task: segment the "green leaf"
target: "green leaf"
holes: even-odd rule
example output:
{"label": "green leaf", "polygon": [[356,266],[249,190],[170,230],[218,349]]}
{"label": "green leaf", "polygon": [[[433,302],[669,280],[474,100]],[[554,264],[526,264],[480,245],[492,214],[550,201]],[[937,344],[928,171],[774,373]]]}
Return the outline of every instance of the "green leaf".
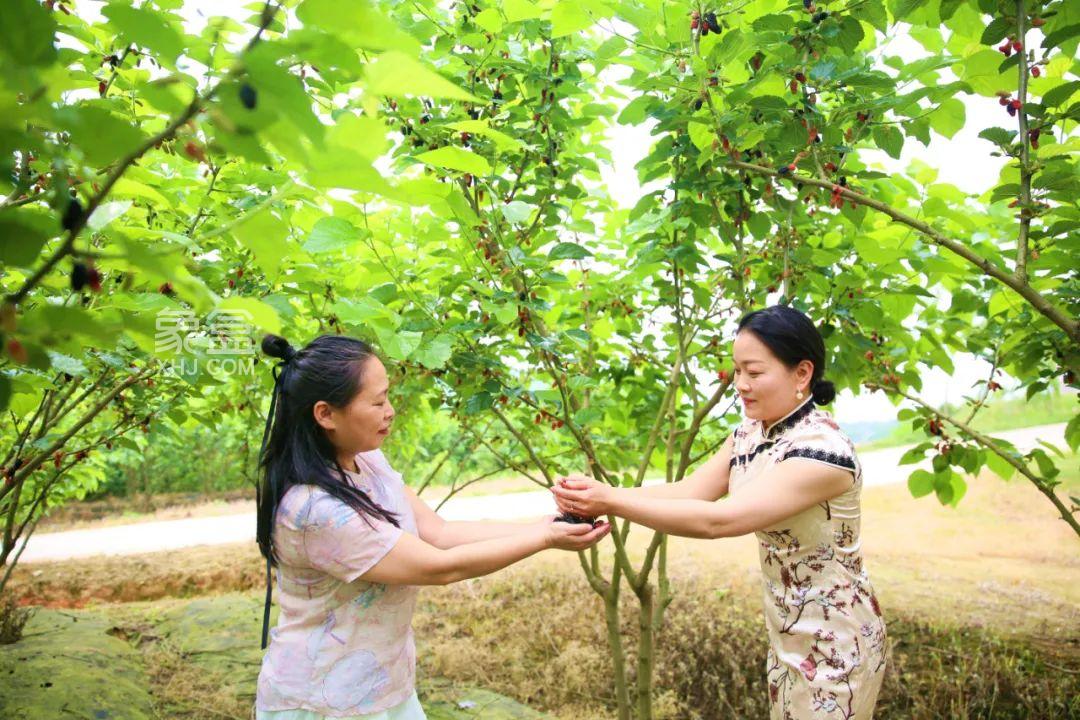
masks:
{"label": "green leaf", "polygon": [[943,101],[939,106],[930,116],[930,125],[937,132],[947,138],[952,138],[964,127],[966,120],[966,114],[965,107],[962,101],[956,98],[950,98]]}
{"label": "green leaf", "polygon": [[592,26],[593,20],[585,10],[580,0],[561,0],[553,9],[551,15],[551,35],[553,39],[579,32]]}
{"label": "green leaf", "polygon": [[501,206],[501,212],[508,222],[515,224],[520,224],[524,222],[532,215],[533,207],[530,205],[521,201],[513,201]]}
{"label": "green leaf", "polygon": [[967,488],[967,484],[963,477],[954,471],[949,471],[938,476],[935,486],[935,491],[939,500],[943,504],[956,507],[966,493]]}
{"label": "green leaf", "polygon": [[903,134],[894,125],[878,125],[873,128],[872,133],[873,140],[878,147],[883,150],[891,157],[895,159],[899,159],[901,154],[904,140]]}
{"label": "green leaf", "polygon": [[329,153],[345,148],[368,161],[375,161],[385,153],[389,146],[386,125],[379,119],[365,115],[355,115],[350,112],[337,116],[334,125],[326,132],[326,141]]}
{"label": "green leaf", "polygon": [[423,344],[412,354],[415,360],[428,369],[440,369],[444,367],[451,356],[453,343],[452,337],[447,335],[439,335],[428,342]]}
{"label": "green leaf", "polygon": [[482,391],[469,396],[464,405],[464,413],[470,415],[475,415],[490,409],[494,404],[494,399],[490,392]]}
{"label": "green leaf", "polygon": [[306,26],[317,27],[344,40],[348,46],[370,50],[398,50],[418,55],[419,43],[390,20],[372,8],[369,0],[350,0],[346,3],[339,0],[304,0],[296,10],[297,18]]}
{"label": "green leaf", "polygon": [[983,45],[994,45],[1005,39],[1006,35],[1015,30],[1015,25],[1003,16],[997,16],[986,27],[981,35],[980,42]]}
{"label": "green leaf", "polygon": [[414,350],[419,346],[422,339],[422,333],[412,331],[377,329],[375,334],[379,337],[380,346],[388,358],[400,361],[407,359]]}
{"label": "green leaf", "polygon": [[476,176],[485,176],[492,171],[491,166],[485,158],[469,151],[453,146],[445,146],[435,150],[429,151],[416,156],[417,160],[429,165],[472,174]]}
{"label": "green leaf", "polygon": [[1034,449],[1029,454],[1036,462],[1043,478],[1048,480],[1052,479],[1060,473],[1060,469],[1056,467],[1053,461],[1047,453],[1041,449]]}
{"label": "green leaf", "polygon": [[361,238],[361,233],[356,227],[346,220],[335,217],[324,217],[316,222],[303,246],[305,251],[313,253],[322,253],[338,251],[349,247]]}
{"label": "green leaf", "polygon": [[285,243],[288,233],[287,224],[265,210],[249,216],[240,224],[233,229],[233,233],[243,246],[250,250],[256,262],[270,281],[274,282],[280,271],[282,260],[289,254]]}
{"label": "green leaf", "polygon": [[149,48],[172,65],[184,50],[184,39],[180,32],[166,20],[167,14],[144,8],[139,8],[113,3],[105,6],[101,11],[120,32],[122,40]]}
{"label": "green leaf", "polygon": [[54,351],[48,350],[47,353],[50,359],[52,368],[59,372],[82,377],[86,376],[88,372],[84,363],[79,359]]}
{"label": "green leaf", "polygon": [[491,138],[500,150],[515,149],[522,147],[522,142],[511,136],[490,127],[489,121],[484,120],[467,120],[449,124],[450,128],[460,131]]}
{"label": "green leaf", "polygon": [[912,473],[908,479],[908,485],[911,495],[916,498],[923,497],[933,491],[935,483],[934,475],[927,471],[919,469]]}
{"label": "green leaf", "polygon": [[397,97],[412,96],[417,97],[421,96],[483,103],[484,101],[459,87],[429,68],[417,59],[399,51],[387,51],[367,65],[366,72],[367,85],[364,91],[377,95]]}
{"label": "green leaf", "polygon": [[111,221],[120,217],[126,213],[134,204],[129,199],[102,203],[94,212],[87,221],[86,227],[90,230],[96,232],[107,226]]}
{"label": "green leaf", "polygon": [[910,449],[902,456],[898,462],[899,465],[913,464],[922,461],[925,457],[926,450],[934,446],[930,442],[922,443]]}
{"label": "green leaf", "polygon": [[506,17],[508,23],[512,23],[524,20],[534,19],[540,17],[541,13],[536,4],[527,0],[504,0],[502,3],[502,9]]}
{"label": "green leaf", "polygon": [[893,15],[895,21],[900,21],[904,20],[916,10],[926,3],[928,0],[891,0],[890,4],[892,9]]}
{"label": "green leaf", "polygon": [[53,217],[46,213],[25,208],[21,208],[0,214],[0,263],[6,266],[28,267],[34,263],[46,241],[59,231],[59,225]]}
{"label": "green leaf", "polygon": [[504,24],[503,19],[497,9],[489,8],[477,14],[473,19],[476,25],[491,33],[497,33],[503,28]]}
{"label": "green leaf", "polygon": [[12,394],[12,384],[7,375],[0,373],[0,412],[6,411],[8,408]]}
{"label": "green leaf", "polygon": [[280,334],[281,330],[281,322],[277,312],[272,306],[255,298],[233,296],[222,301],[217,307],[217,311],[235,311],[246,315],[251,324],[269,333]]}
{"label": "green leaf", "polygon": [[1017,132],[997,127],[992,127],[985,129],[978,133],[978,137],[985,139],[1003,148],[1007,147],[1012,144]]}
{"label": "green leaf", "polygon": [[588,348],[591,339],[588,332],[579,328],[572,328],[565,331],[564,334],[582,348]]}
{"label": "green leaf", "polygon": [[57,56],[54,40],[57,25],[50,13],[36,0],[3,0],[3,16],[0,22],[0,52],[8,57],[17,65],[43,66],[51,64]]}
{"label": "green leaf", "polygon": [[1071,419],[1067,425],[1065,431],[1065,439],[1071,450],[1075,453],[1080,445],[1080,413]]}
{"label": "green leaf", "polygon": [[553,260],[576,259],[582,259],[594,255],[591,252],[582,246],[571,242],[559,242],[549,253],[549,259]]}
{"label": "green leaf", "polygon": [[112,113],[104,107],[87,103],[79,106],[67,107],[58,111],[57,115],[61,125],[69,131],[71,142],[78,146],[91,164],[98,166],[108,165],[131,153],[145,141],[145,135],[127,120]]}
{"label": "green leaf", "polygon": [[305,89],[299,77],[278,64],[279,55],[284,49],[278,43],[262,42],[246,54],[245,62],[249,77],[258,92],[261,105],[270,105],[275,109],[295,127],[313,141],[321,142],[326,128],[319,120],[312,109],[312,98]]}
{"label": "green leaf", "polygon": [[860,22],[855,18],[849,15],[846,15],[841,19],[839,32],[836,38],[836,42],[843,51],[848,54],[853,53],[864,38],[865,34]]}
{"label": "green leaf", "polygon": [[1080,36],[1080,24],[1074,24],[1056,30],[1046,35],[1042,44],[1042,49],[1050,49],[1060,45],[1075,37]]}
{"label": "green leaf", "polygon": [[1003,74],[1000,70],[1002,55],[995,50],[983,49],[972,54],[954,67],[960,79],[968,83],[975,93],[992,98],[998,91],[1016,92],[1018,82],[1015,72]]}
{"label": "green leaf", "polygon": [[1054,108],[1064,106],[1080,89],[1080,80],[1075,80],[1066,82],[1044,93],[1042,97],[1042,104],[1048,108]]}

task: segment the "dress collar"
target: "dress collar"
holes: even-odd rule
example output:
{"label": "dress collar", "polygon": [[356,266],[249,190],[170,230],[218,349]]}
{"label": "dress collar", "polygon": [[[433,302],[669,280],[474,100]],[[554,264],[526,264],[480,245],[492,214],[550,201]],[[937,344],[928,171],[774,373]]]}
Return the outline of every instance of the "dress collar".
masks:
{"label": "dress collar", "polygon": [[772,439],[780,433],[796,424],[814,409],[815,405],[812,395],[785,416],[767,428],[765,426],[763,421],[758,421],[761,431],[763,439]]}

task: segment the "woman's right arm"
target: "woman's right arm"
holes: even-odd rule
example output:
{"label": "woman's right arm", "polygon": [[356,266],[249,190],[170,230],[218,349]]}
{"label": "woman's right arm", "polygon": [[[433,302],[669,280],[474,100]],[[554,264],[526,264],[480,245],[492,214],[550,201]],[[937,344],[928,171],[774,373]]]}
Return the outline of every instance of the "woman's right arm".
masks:
{"label": "woman's right arm", "polygon": [[[628,492],[637,497],[648,497],[664,499],[694,499],[714,501],[728,494],[729,475],[733,444],[733,435],[728,437],[720,449],[707,461],[682,480],[678,482],[644,486],[633,488],[620,488],[620,492]],[[560,510],[568,512],[567,508],[560,506]]]}
{"label": "woman's right arm", "polygon": [[492,573],[545,549],[554,548],[575,551],[587,549],[604,537],[611,528],[605,522],[594,527],[584,524],[572,524],[553,522],[546,525],[525,525],[521,532],[499,538],[460,545],[446,549],[438,548],[409,533],[402,533],[392,548],[373,566],[359,577],[363,580],[392,585],[442,585]]}

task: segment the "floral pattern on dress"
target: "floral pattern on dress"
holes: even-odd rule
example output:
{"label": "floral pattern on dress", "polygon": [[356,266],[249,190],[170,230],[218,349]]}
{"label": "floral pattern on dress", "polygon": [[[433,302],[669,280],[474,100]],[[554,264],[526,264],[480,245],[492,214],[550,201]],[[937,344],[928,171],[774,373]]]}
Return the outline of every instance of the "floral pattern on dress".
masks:
{"label": "floral pattern on dress", "polygon": [[733,494],[781,462],[820,462],[852,472],[852,486],[839,496],[757,532],[762,573],[765,616],[770,642],[766,666],[772,720],[833,719],[840,720],[864,720],[871,717],[884,674],[887,652],[886,630],[881,610],[863,565],[860,543],[862,470],[852,444],[828,413],[819,410],[810,399],[767,430],[761,422],[747,420],[735,431],[730,486]]}
{"label": "floral pattern on dress", "polygon": [[331,718],[373,714],[400,706],[413,696],[415,680],[415,648],[411,624],[418,588],[411,586],[391,586],[359,579],[389,552],[403,532],[417,534],[416,524],[400,475],[393,470],[379,450],[357,454],[356,461],[361,473],[346,473],[350,483],[367,493],[374,502],[397,515],[401,528],[375,518],[359,516],[351,507],[313,486],[299,485],[290,488],[280,503],[275,520],[274,536],[278,557],[276,598],[281,611],[264,658],[257,687],[256,706],[259,711],[307,710]]}

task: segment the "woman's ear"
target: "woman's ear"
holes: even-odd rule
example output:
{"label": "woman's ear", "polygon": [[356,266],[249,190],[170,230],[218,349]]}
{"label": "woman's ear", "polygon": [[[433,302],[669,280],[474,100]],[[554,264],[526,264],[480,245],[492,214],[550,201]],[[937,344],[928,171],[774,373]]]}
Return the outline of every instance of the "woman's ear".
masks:
{"label": "woman's ear", "polygon": [[333,409],[331,405],[325,401],[321,400],[316,402],[313,408],[313,415],[315,422],[326,430],[331,431],[336,430],[336,424],[333,415]]}
{"label": "woman's ear", "polygon": [[814,366],[812,362],[808,360],[802,360],[797,366],[795,372],[796,380],[800,389],[804,389],[804,392],[811,392],[810,382],[813,376]]}

